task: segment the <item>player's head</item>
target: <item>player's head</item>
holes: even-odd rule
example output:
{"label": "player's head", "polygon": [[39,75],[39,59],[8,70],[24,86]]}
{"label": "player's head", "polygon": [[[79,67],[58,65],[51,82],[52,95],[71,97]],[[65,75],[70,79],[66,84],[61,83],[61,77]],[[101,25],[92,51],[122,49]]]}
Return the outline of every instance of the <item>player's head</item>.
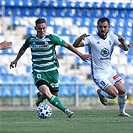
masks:
{"label": "player's head", "polygon": [[97,23],[98,33],[101,38],[106,38],[108,31],[110,27],[110,22],[108,18],[104,17],[103,17],[101,18],[97,21]]}
{"label": "player's head", "polygon": [[38,18],[35,22],[35,29],[37,32],[37,36],[38,38],[42,38],[46,35],[46,31],[47,27],[46,24],[46,20],[43,18]]}

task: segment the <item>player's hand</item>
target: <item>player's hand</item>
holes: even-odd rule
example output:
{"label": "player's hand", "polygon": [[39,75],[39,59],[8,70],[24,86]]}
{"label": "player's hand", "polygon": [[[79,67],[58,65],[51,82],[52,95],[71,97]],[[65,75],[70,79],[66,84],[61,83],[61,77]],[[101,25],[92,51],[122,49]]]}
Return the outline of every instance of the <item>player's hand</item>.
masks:
{"label": "player's hand", "polygon": [[91,60],[92,56],[91,54],[82,54],[81,58],[84,62],[85,61]]}
{"label": "player's hand", "polygon": [[129,47],[127,48],[131,48],[133,45],[133,43],[131,44],[126,45]]}
{"label": "player's hand", "polygon": [[81,35],[80,38],[80,39],[84,39],[84,37],[87,37],[91,35],[85,33]]}
{"label": "player's hand", "polygon": [[125,40],[123,36],[119,36],[118,39],[122,44],[124,44],[124,40]]}
{"label": "player's hand", "polygon": [[6,40],[0,43],[0,50],[3,50],[11,46],[12,44],[12,42],[6,42]]}
{"label": "player's hand", "polygon": [[17,61],[15,60],[11,62],[10,65],[10,69],[16,67],[17,65]]}

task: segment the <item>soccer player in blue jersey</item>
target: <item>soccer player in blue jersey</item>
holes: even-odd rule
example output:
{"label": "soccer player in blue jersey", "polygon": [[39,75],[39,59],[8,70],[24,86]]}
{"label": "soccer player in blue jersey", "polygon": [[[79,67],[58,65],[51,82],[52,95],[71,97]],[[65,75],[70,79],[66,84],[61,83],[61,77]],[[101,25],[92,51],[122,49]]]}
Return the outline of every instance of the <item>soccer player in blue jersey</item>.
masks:
{"label": "soccer player in blue jersey", "polygon": [[11,46],[12,44],[12,42],[11,42],[4,41],[0,43],[0,50],[3,50]]}
{"label": "soccer player in blue jersey", "polygon": [[93,80],[100,89],[97,90],[100,100],[103,105],[107,106],[107,98],[113,99],[117,97],[118,96],[119,111],[118,116],[123,116],[130,117],[130,115],[129,114],[125,112],[126,103],[127,95],[120,77],[113,68],[110,61],[111,60],[111,56],[115,45],[126,51],[128,51],[128,48],[133,46],[131,45],[133,44],[126,45],[124,42],[124,38],[121,36],[119,36],[119,37],[114,34],[109,32],[110,24],[110,22],[108,18],[104,17],[102,18],[100,18],[97,23],[98,33],[96,34],[89,34],[91,35],[84,34],[77,38],[73,44],[74,47],[81,47],[86,45],[89,49],[89,53],[92,55],[91,64],[91,75]]}
{"label": "soccer player in blue jersey", "polygon": [[11,68],[13,68],[17,66],[17,63],[20,58],[24,53],[28,47],[30,47],[32,56],[32,64],[33,72],[32,72],[35,84],[39,90],[42,94],[43,95],[39,95],[36,105],[39,106],[39,105],[43,100],[47,98],[50,103],[61,110],[70,118],[73,114],[73,112],[64,106],[58,98],[57,99],[59,89],[58,76],[58,69],[59,65],[58,61],[56,57],[56,52],[55,48],[58,44],[59,45],[66,48],[79,56],[82,60],[86,61],[87,59],[91,57],[89,54],[83,54],[76,49],[76,48],[69,44],[59,37],[53,34],[49,34],[45,31],[47,30],[46,21],[44,18],[40,18],[35,21],[35,29],[37,33],[35,36],[29,36],[26,40],[22,47],[20,49],[15,60],[11,62],[10,67]]}

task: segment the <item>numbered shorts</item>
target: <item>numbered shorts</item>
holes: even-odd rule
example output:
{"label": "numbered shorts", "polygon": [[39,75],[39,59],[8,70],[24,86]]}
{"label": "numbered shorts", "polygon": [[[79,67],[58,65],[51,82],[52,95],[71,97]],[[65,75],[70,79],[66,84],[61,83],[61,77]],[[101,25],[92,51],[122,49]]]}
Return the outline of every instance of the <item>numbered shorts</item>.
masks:
{"label": "numbered shorts", "polygon": [[38,89],[39,87],[39,86],[43,85],[47,85],[52,92],[55,92],[59,91],[59,86],[58,79],[59,75],[57,70],[52,70],[54,71],[46,72],[35,72],[34,70],[33,74],[32,72],[35,84],[37,87]]}
{"label": "numbered shorts", "polygon": [[117,82],[121,80],[121,77],[116,73],[117,72],[113,69],[110,70],[105,72],[101,72],[94,75],[93,78],[93,79],[96,84],[101,90],[105,90],[109,85],[113,85]]}

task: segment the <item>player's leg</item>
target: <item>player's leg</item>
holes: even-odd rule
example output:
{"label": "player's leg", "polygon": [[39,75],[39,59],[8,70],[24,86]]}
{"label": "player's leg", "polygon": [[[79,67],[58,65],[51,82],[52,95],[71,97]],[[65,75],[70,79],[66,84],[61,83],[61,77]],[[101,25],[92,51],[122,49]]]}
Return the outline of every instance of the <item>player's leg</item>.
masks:
{"label": "player's leg", "polygon": [[126,113],[125,114],[126,99],[126,93],[124,89],[123,85],[121,81],[121,77],[120,77],[115,73],[113,74],[113,70],[112,73],[113,75],[109,75],[111,76],[108,78],[110,82],[110,83],[106,80],[105,79],[105,83],[111,84],[106,88],[105,89],[105,93],[104,91],[100,93],[102,94],[100,95],[106,96],[104,97],[112,98],[110,97],[114,98],[118,96],[119,111],[119,116],[131,116],[129,115]]}
{"label": "player's leg", "polygon": [[[107,100],[108,97],[109,99],[113,99],[118,95],[118,91],[117,90],[113,85],[109,85],[106,89],[105,87],[105,90],[102,90],[98,89],[97,92],[99,96],[99,98],[102,104],[106,106],[108,105]],[[107,83],[107,82],[106,81],[106,83]],[[106,98],[106,97],[107,97],[107,98]]]}
{"label": "player's leg", "polygon": [[[45,74],[43,73],[33,72],[33,76],[35,81],[35,83],[37,83],[39,79],[41,81],[42,79],[43,83],[45,80],[45,83],[49,86],[47,87],[52,88],[49,83],[52,82],[48,79],[51,79],[51,75],[50,77],[48,72],[45,72]],[[41,103],[46,99],[47,99],[45,95],[40,92],[38,92],[37,95],[36,106],[39,106],[40,102]],[[54,95],[58,95],[58,89],[56,92],[57,94]],[[54,74],[53,73],[53,75],[54,75]],[[55,75],[55,77],[56,77],[56,76]],[[55,81],[56,83],[56,80]],[[58,84],[58,81],[57,82]],[[37,87],[38,87],[38,86],[37,85]]]}
{"label": "player's leg", "polygon": [[43,102],[46,98],[47,97],[40,92],[38,92],[37,95],[36,106],[40,106],[38,105]]}
{"label": "player's leg", "polygon": [[[73,113],[72,111],[71,111],[63,105],[59,99],[51,93],[47,85],[41,85],[39,88],[40,92],[45,95],[49,102],[56,107],[64,112],[69,118],[72,117]],[[40,82],[36,83],[39,84],[39,83]]]}
{"label": "player's leg", "polygon": [[126,92],[124,89],[124,87],[121,81],[121,77],[117,75],[119,74],[115,73],[115,70],[113,75],[115,75],[111,77],[113,78],[110,78],[110,81],[114,86],[117,90],[118,92],[118,97],[119,111],[119,116],[131,116],[129,115],[126,113],[125,113],[126,99],[127,99]]}
{"label": "player's leg", "polygon": [[115,86],[117,89],[119,93],[118,96],[119,112],[119,116],[125,116],[130,117],[130,115],[125,112],[126,106],[126,101],[127,97],[126,92],[123,85],[121,81],[120,81],[116,83]]}
{"label": "player's leg", "polygon": [[106,106],[108,105],[107,99],[105,95],[104,97],[104,94],[102,94],[103,91],[99,89],[98,88],[97,93],[98,95],[101,103]]}
{"label": "player's leg", "polygon": [[[44,95],[40,92],[38,92],[37,95],[36,106],[39,106],[40,102],[41,103],[46,99],[47,99],[45,95]],[[58,92],[50,92],[57,97],[58,96]]]}
{"label": "player's leg", "polygon": [[[43,102],[44,99],[45,101],[46,97],[45,95],[40,93],[40,92],[37,93],[38,97],[38,98],[36,102],[36,104],[38,107],[40,103]],[[66,115],[70,118],[73,114],[73,112],[68,109],[65,110]],[[58,92],[53,92],[51,93],[57,97],[58,96]]]}
{"label": "player's leg", "polygon": [[100,94],[110,99],[113,99],[116,98],[112,96],[108,93],[106,91],[100,90]]}
{"label": "player's leg", "polygon": [[[55,71],[47,72],[44,74],[42,74],[42,79],[45,81],[47,81],[47,84],[52,94],[56,96],[57,98],[59,89],[58,78],[58,71],[57,70],[53,70]],[[37,96],[38,97],[36,101],[36,106],[39,106],[40,103],[44,101],[43,100],[47,99],[46,98],[46,96],[42,94],[39,92],[38,91]]]}
{"label": "player's leg", "polygon": [[[99,87],[101,91],[98,90],[97,93],[98,91],[99,98],[101,98],[100,101],[104,100],[102,101],[104,102],[105,101],[106,104],[106,98],[113,99],[117,97],[118,95],[118,91],[116,87],[113,85],[121,79],[121,76],[120,78],[114,69],[110,69],[106,71],[106,73],[100,73],[99,75],[99,72],[97,76],[96,74],[96,82]],[[106,105],[104,103],[102,104]]]}
{"label": "player's leg", "polygon": [[110,73],[108,74],[109,73],[103,74],[105,73],[100,73],[97,75],[95,75],[94,81],[96,84],[100,89],[97,90],[98,95],[101,103],[106,106],[108,105],[107,98],[112,99],[116,97],[118,92],[117,90],[112,84],[109,79],[110,79]]}
{"label": "player's leg", "polygon": [[107,97],[111,99],[113,99],[117,97],[118,95],[118,91],[116,87],[112,85],[109,85],[105,90],[106,93],[107,91]]}
{"label": "player's leg", "polygon": [[[68,109],[62,104],[58,98],[51,93],[51,92],[58,92],[59,90],[58,75],[58,71],[55,70],[50,72],[40,73],[34,72],[33,75],[36,85],[39,90],[43,95],[43,97],[44,95],[46,99],[47,98],[50,103],[64,112],[65,112],[68,117],[71,117],[73,114],[73,112]],[[58,93],[56,93],[57,96]]]}

